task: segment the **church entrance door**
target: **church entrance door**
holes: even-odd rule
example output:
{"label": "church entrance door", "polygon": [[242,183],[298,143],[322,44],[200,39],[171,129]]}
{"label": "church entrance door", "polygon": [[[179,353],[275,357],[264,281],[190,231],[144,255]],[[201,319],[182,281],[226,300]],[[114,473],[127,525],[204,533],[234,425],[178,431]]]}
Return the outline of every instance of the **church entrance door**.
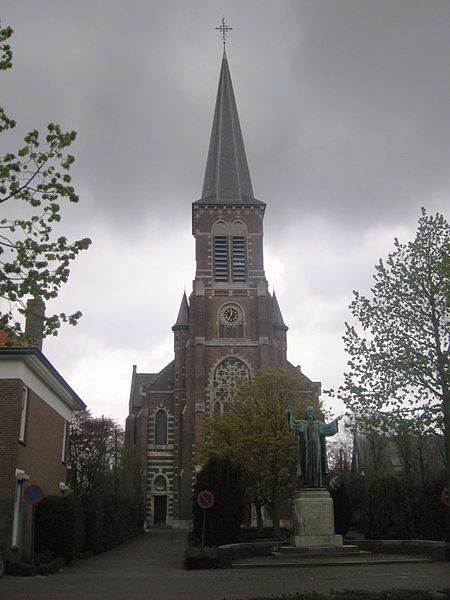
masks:
{"label": "church entrance door", "polygon": [[163,495],[158,495],[154,497],[154,525],[166,525],[167,505],[167,496]]}

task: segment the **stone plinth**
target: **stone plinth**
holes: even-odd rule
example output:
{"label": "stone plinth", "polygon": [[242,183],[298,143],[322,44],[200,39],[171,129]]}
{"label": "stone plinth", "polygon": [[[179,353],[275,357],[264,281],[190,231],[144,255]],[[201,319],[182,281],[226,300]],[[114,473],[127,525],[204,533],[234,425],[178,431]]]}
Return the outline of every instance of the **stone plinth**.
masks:
{"label": "stone plinth", "polygon": [[342,536],[335,534],[334,522],[333,501],[328,491],[324,489],[302,489],[293,501],[294,527],[294,534],[292,537],[292,545],[298,548],[327,547],[343,546]]}

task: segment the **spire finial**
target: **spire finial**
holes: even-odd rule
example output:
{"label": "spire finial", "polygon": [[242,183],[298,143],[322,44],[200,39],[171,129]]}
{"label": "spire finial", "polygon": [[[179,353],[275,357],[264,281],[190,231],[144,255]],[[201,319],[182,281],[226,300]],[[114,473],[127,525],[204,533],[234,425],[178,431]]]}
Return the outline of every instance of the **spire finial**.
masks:
{"label": "spire finial", "polygon": [[225,22],[225,19],[223,15],[221,22],[221,25],[215,28],[220,32],[224,49],[224,53],[225,51],[225,46],[228,32],[232,30],[232,28],[228,26]]}

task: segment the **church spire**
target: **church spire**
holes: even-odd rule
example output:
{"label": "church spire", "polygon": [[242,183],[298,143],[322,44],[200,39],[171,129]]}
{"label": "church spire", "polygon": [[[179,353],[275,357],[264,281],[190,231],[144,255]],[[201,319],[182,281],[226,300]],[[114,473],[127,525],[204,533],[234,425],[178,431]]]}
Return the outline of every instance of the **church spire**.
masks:
{"label": "church spire", "polygon": [[275,292],[273,290],[272,309],[272,316],[273,324],[274,328],[279,329],[286,331],[289,329],[285,324],[282,315],[278,302]]}
{"label": "church spire", "polygon": [[186,292],[184,292],[182,298],[177,319],[175,324],[172,329],[184,329],[189,327],[189,308],[187,299]]}
{"label": "church spire", "polygon": [[245,151],[233,89],[227,58],[224,51],[219,82],[208,156],[203,187],[201,202],[253,204],[261,202],[254,199],[253,191]]}

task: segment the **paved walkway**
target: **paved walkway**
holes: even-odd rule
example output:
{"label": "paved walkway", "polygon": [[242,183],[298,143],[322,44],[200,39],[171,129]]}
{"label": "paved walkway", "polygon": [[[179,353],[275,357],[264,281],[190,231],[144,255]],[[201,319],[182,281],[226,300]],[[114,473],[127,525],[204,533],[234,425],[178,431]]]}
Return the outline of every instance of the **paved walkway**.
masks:
{"label": "paved walkway", "polygon": [[174,530],[153,530],[148,534],[131,540],[109,552],[76,562],[62,572],[48,577],[3,577],[0,581],[0,600],[194,600],[233,600],[254,598],[261,595],[286,594],[303,591],[327,592],[331,589],[335,590],[354,589],[379,590],[393,588],[435,590],[450,589],[450,563],[432,563],[392,565],[343,566],[323,567],[313,566],[307,567],[189,571],[183,570],[183,554],[186,541],[186,533]]}

